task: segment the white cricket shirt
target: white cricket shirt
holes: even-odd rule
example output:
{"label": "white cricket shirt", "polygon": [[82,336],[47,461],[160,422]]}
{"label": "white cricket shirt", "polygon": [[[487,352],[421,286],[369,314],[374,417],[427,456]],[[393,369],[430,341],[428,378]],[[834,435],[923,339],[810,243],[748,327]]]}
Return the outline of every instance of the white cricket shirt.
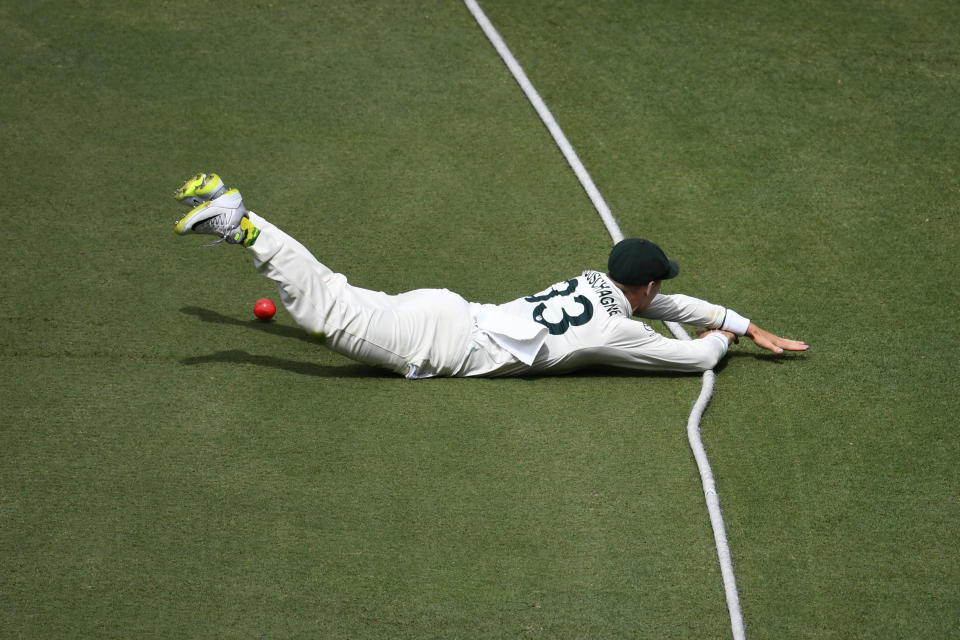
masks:
{"label": "white cricket shirt", "polygon": [[[702,339],[686,341],[667,338],[643,322],[632,319],[630,306],[624,294],[601,272],[586,269],[580,276],[558,283],[538,293],[498,305],[471,303],[471,309],[479,335],[475,335],[476,346],[456,376],[497,376],[545,373],[561,373],[592,366],[605,366],[658,371],[697,372],[712,369],[728,350],[728,340],[720,333],[711,334]],[[727,309],[690,296],[659,294],[642,314],[644,318],[679,322],[706,328],[722,327]]]}

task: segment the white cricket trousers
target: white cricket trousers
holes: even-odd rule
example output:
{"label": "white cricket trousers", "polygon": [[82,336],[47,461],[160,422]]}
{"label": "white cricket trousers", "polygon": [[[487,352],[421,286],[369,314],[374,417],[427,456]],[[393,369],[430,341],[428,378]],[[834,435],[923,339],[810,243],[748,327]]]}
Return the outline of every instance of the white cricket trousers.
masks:
{"label": "white cricket trousers", "polygon": [[324,339],[327,347],[353,360],[385,368],[410,378],[457,375],[472,350],[472,336],[475,326],[469,303],[459,295],[445,289],[422,289],[394,295],[351,286],[344,275],[335,272],[320,262],[299,242],[257,214],[250,212],[249,217],[261,232],[250,251],[259,272],[278,284],[281,301],[298,325],[314,336]]}

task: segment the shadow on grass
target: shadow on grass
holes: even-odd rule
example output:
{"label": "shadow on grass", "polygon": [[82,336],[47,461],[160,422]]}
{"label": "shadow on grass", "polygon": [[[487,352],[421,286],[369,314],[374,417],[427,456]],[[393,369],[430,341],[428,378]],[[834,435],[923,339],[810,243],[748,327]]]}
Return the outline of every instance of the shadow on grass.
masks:
{"label": "shadow on grass", "polygon": [[[187,366],[214,363],[253,365],[282,370],[303,375],[322,377],[402,379],[397,374],[371,366],[358,363],[349,365],[333,366],[261,355],[256,355],[240,350],[228,350],[205,355],[186,358],[179,361]],[[607,367],[591,367],[579,371],[563,374],[564,378],[679,378],[702,375],[689,373],[638,371]],[[776,364],[780,364],[797,356],[780,356],[773,354],[755,354],[737,353],[729,357],[751,357]],[[524,380],[533,381],[555,376],[532,375],[516,377]],[[728,357],[713,370],[719,375],[727,365]]]}
{"label": "shadow on grass", "polygon": [[[194,365],[211,363],[250,364],[283,370],[305,375],[324,377],[388,378],[398,378],[397,374],[368,365],[360,364],[333,366],[251,354],[241,350],[230,350],[182,359],[181,364]],[[266,332],[278,336],[299,339],[313,346],[320,346],[322,342],[313,338],[300,328],[253,320],[244,321],[207,309],[192,306],[180,308],[182,313],[195,316],[202,321],[238,326]],[[562,375],[566,377],[664,377],[671,378],[701,375],[688,373],[645,371],[599,366],[595,366]],[[755,352],[731,351],[713,370],[719,375],[733,359],[751,358],[778,365],[794,360],[806,359],[804,353],[787,353],[780,355],[767,352]],[[528,380],[536,380],[551,376],[536,374],[529,376],[518,376]]]}
{"label": "shadow on grass", "polygon": [[251,354],[241,350],[228,350],[205,355],[191,357],[180,360],[181,364],[188,365],[197,365],[213,363],[252,365],[278,369],[294,373],[319,377],[358,378],[381,378],[402,379],[398,375],[385,370],[361,364],[337,366],[332,366],[268,356]]}
{"label": "shadow on grass", "polygon": [[321,344],[318,340],[314,339],[301,328],[281,325],[271,321],[266,322],[258,320],[242,320],[227,316],[215,311],[193,306],[180,308],[181,313],[194,316],[207,323],[216,323],[241,327],[261,331],[282,337],[295,338],[314,345]]}
{"label": "shadow on grass", "polygon": [[[227,350],[205,355],[191,357],[180,360],[181,364],[190,366],[213,363],[252,365],[278,369],[304,375],[323,377],[364,378],[398,378],[397,374],[388,371],[357,363],[348,365],[333,366],[269,356],[251,354],[242,350]],[[312,337],[300,328],[281,325],[274,322],[265,322],[257,320],[242,320],[227,316],[215,311],[193,306],[180,308],[181,313],[194,316],[205,322],[237,326],[286,338],[294,338],[307,343],[316,348],[322,346],[322,342]]]}
{"label": "shadow on grass", "polygon": [[[703,373],[691,372],[651,371],[596,365],[562,375],[566,377],[606,377],[635,378],[639,377],[650,378],[674,378],[701,377]],[[713,370],[718,375],[735,359],[751,358],[772,364],[781,365],[794,361],[807,359],[804,353],[785,353],[780,355],[768,352],[755,353],[736,351],[731,350],[717,365]],[[533,379],[552,376],[529,376],[528,379]]]}
{"label": "shadow on grass", "polygon": [[714,369],[714,372],[719,375],[733,360],[746,358],[750,358],[779,366],[794,361],[801,361],[806,359],[806,354],[803,352],[786,352],[783,354],[775,354],[771,352],[764,351],[760,352],[738,351],[731,350],[718,364]]}

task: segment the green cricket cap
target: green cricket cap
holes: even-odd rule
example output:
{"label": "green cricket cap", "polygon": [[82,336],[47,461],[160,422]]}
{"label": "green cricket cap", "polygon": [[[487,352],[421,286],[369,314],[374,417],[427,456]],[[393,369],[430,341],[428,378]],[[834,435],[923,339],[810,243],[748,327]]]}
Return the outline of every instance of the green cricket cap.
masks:
{"label": "green cricket cap", "polygon": [[679,265],[674,261],[668,258],[660,247],[651,241],[638,238],[628,238],[617,243],[610,252],[608,263],[608,274],[617,282],[627,285],[641,285],[654,281],[673,278],[679,274]]}

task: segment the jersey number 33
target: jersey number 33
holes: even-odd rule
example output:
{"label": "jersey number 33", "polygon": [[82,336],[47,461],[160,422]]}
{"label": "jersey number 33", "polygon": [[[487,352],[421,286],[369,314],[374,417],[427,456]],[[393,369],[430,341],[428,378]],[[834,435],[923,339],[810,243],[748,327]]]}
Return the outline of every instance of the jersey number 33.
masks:
{"label": "jersey number 33", "polygon": [[593,316],[594,308],[589,299],[583,295],[575,295],[579,282],[576,278],[554,286],[538,294],[526,297],[523,300],[532,303],[539,303],[532,309],[532,317],[534,321],[546,327],[551,335],[562,335],[572,326],[580,326],[590,321]]}

